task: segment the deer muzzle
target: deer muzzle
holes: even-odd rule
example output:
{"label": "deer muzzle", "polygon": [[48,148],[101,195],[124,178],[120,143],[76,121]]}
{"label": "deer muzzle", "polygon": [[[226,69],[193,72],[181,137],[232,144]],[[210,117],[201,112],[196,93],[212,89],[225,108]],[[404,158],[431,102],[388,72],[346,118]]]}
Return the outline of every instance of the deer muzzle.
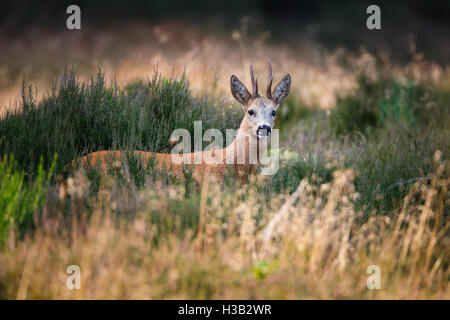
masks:
{"label": "deer muzzle", "polygon": [[269,137],[271,134],[271,127],[267,125],[263,125],[258,127],[257,132],[256,132],[258,137]]}

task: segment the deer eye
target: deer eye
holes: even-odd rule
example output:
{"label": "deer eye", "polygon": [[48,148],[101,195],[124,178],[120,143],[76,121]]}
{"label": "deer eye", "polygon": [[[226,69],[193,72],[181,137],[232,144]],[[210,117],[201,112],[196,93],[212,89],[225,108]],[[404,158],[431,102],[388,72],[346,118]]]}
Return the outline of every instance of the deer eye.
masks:
{"label": "deer eye", "polygon": [[252,109],[248,110],[249,117],[250,116],[254,116],[255,115],[255,111]]}
{"label": "deer eye", "polygon": [[276,116],[276,112],[274,109],[271,114],[272,114],[273,118],[274,117]]}

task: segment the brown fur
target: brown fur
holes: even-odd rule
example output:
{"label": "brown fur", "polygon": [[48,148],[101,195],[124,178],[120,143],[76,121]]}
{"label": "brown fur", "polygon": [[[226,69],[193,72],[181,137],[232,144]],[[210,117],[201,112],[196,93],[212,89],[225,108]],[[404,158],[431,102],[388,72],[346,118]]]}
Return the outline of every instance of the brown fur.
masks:
{"label": "brown fur", "polygon": [[[191,158],[191,164],[176,164],[172,162],[172,155],[164,153],[156,153],[140,151],[134,151],[133,155],[146,167],[149,161],[154,161],[156,170],[167,170],[179,178],[184,180],[183,166],[189,168],[193,168],[193,179],[199,183],[205,173],[222,181],[229,172],[229,166],[225,163],[226,157],[226,152],[227,148],[233,148],[234,162],[237,163],[237,148],[245,148],[245,160],[243,164],[233,165],[232,176],[244,183],[249,173],[252,174],[257,170],[257,164],[249,164],[249,142],[240,143],[242,142],[235,139],[231,145],[226,148],[210,151],[199,152],[204,157],[214,158],[218,153],[222,152],[223,156],[223,163],[209,164],[204,161],[199,164],[194,164],[194,158],[196,153],[191,153],[187,156]],[[108,167],[116,160],[122,161],[127,159],[127,151],[107,151],[98,151],[72,161],[71,166],[75,168],[78,164],[83,167],[91,166],[100,168],[102,172],[106,173]],[[244,131],[246,126],[243,123],[241,126]]]}

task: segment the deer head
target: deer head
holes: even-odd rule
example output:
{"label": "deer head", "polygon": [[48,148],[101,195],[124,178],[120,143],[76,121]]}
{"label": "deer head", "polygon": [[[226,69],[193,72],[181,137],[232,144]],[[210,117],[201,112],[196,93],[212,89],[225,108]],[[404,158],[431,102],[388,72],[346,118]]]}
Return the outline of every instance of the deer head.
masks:
{"label": "deer head", "polygon": [[291,78],[289,74],[285,76],[276,86],[274,90],[271,90],[273,78],[271,63],[269,61],[268,84],[265,98],[258,94],[258,83],[253,74],[253,69],[250,65],[250,73],[253,91],[251,95],[244,84],[234,75],[231,76],[230,83],[232,95],[239,103],[241,103],[246,114],[240,129],[246,130],[252,135],[258,138],[266,138],[270,136],[275,122],[277,110],[281,101],[287,97],[289,93],[291,84]]}

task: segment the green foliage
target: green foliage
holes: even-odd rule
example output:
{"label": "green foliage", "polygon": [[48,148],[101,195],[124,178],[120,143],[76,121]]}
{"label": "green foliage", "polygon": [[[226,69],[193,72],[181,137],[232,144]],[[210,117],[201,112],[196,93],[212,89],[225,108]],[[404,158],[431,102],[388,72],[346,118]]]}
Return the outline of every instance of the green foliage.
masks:
{"label": "green foliage", "polygon": [[0,247],[2,247],[10,231],[13,230],[16,234],[20,236],[33,225],[33,219],[34,213],[42,208],[46,199],[48,183],[53,173],[56,161],[56,157],[53,158],[53,164],[47,173],[43,168],[43,161],[41,157],[33,182],[27,183],[24,178],[25,172],[19,169],[17,163],[12,156],[3,158],[0,162]]}
{"label": "green foliage", "polygon": [[437,126],[445,126],[445,121],[449,116],[450,94],[443,92],[431,86],[417,83],[412,80],[401,81],[392,77],[381,78],[374,81],[366,76],[360,76],[358,79],[358,89],[354,94],[339,98],[336,106],[331,115],[331,122],[338,133],[345,133],[353,131],[367,132],[368,128],[386,128],[387,125],[405,123],[410,126],[415,126],[419,122],[423,124]]}
{"label": "green foliage", "polygon": [[[442,129],[411,129],[407,127],[395,127],[388,130],[379,132],[364,146],[350,154],[347,165],[357,169],[359,173],[355,181],[356,188],[360,195],[359,204],[370,210],[375,209],[379,212],[386,212],[399,206],[401,200],[406,194],[413,182],[417,180],[426,179],[433,169],[431,160],[435,151],[440,149],[444,159],[448,159],[450,155],[450,131]],[[446,168],[448,174],[449,168]]]}
{"label": "green foliage", "polygon": [[312,180],[318,179],[318,182],[323,183],[331,181],[332,177],[332,168],[326,168],[326,164],[325,159],[315,157],[311,155],[307,155],[300,159],[281,165],[278,171],[272,176],[268,177],[263,184],[257,186],[260,191],[268,194],[273,193],[293,192],[298,186],[301,180],[305,178]]}
{"label": "green foliage", "polygon": [[277,264],[278,264],[277,261],[270,262],[270,263],[266,260],[261,260],[254,265],[252,269],[254,277],[259,280],[265,279],[267,275],[276,268]]}
{"label": "green foliage", "polygon": [[346,136],[351,132],[362,132],[365,137],[365,145],[355,148],[347,153],[346,166],[357,169],[359,173],[355,181],[356,187],[360,195],[359,204],[369,210],[374,210],[385,212],[400,205],[400,201],[406,194],[412,182],[418,179],[425,179],[432,169],[431,158],[436,150],[442,151],[444,159],[448,159],[450,152],[450,133],[447,127],[450,120],[450,93],[428,83],[419,84],[411,80],[401,81],[393,77],[385,76],[374,81],[365,76],[361,76],[358,80],[359,86],[355,93],[339,99],[336,108],[331,112],[330,121],[333,130],[337,133],[337,137]]}

